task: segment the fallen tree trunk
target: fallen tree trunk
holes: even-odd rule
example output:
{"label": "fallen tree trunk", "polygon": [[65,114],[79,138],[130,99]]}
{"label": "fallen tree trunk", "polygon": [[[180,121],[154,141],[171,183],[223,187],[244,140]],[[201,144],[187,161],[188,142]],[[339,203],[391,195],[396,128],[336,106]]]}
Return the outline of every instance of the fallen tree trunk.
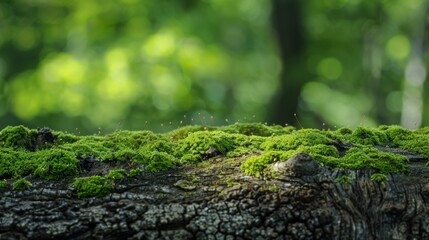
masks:
{"label": "fallen tree trunk", "polygon": [[[101,198],[78,199],[67,183],[67,179],[49,182],[33,180],[33,185],[31,189],[20,191],[5,190],[0,193],[0,239],[7,239],[117,239],[121,238],[138,239],[429,239],[428,199],[429,195],[428,171],[424,167],[414,166],[410,175],[398,174],[389,174],[386,182],[378,183],[370,180],[373,170],[333,170],[323,166],[318,174],[311,176],[295,177],[285,176],[279,179],[262,180],[236,173],[239,161],[230,166],[207,171],[200,167],[189,166],[164,173],[148,174],[137,180],[120,182],[116,187],[117,191]],[[354,180],[348,185],[342,185],[335,180],[342,176],[349,176]],[[221,177],[235,175],[234,182],[230,184],[218,184]],[[221,161],[221,157],[210,161]],[[190,176],[198,180],[193,182]]]}
{"label": "fallen tree trunk", "polygon": [[0,133],[0,190],[0,239],[388,239],[429,239],[429,168],[425,165],[429,155],[429,128],[412,131],[395,126],[385,126],[375,129],[360,127],[355,130],[345,129],[326,131],[311,129],[298,130],[276,126],[270,127],[260,124],[237,124],[221,128],[185,127],[163,135],[158,135],[148,131],[122,131],[103,136],[76,136],[59,132],[52,132],[47,128],[31,130],[21,126],[4,128]]}

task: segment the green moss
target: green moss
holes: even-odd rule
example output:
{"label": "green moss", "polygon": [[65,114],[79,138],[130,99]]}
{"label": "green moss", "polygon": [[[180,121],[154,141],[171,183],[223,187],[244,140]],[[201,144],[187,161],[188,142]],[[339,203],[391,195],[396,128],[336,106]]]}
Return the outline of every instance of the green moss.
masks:
{"label": "green moss", "polygon": [[125,178],[127,175],[126,171],[123,169],[116,169],[114,170],[110,170],[106,177],[106,178],[114,180],[119,180]]}
{"label": "green moss", "polygon": [[278,192],[280,190],[278,186],[274,185],[272,185],[268,187],[268,190],[272,192]]}
{"label": "green moss", "polygon": [[342,176],[336,179],[336,181],[342,185],[345,189],[348,189],[350,185],[353,181],[353,179],[349,176],[344,176],[346,175]]}
{"label": "green moss", "polygon": [[141,176],[143,173],[142,169],[138,168],[134,168],[136,169],[131,169],[128,174],[128,177],[132,177],[130,178]]}
{"label": "green moss", "polygon": [[10,158],[2,159],[2,161],[6,161],[11,160],[9,163],[10,168],[5,171],[9,172],[5,175],[2,176],[4,177],[8,176],[11,177],[26,176],[34,173],[34,171],[37,167],[40,162],[38,159],[34,161],[31,161],[32,154],[24,151],[19,151],[9,154]]}
{"label": "green moss", "polygon": [[395,173],[406,172],[407,170],[408,159],[404,156],[396,154],[390,153],[382,152],[371,146],[365,146],[360,148],[356,147],[349,149],[344,157],[338,158],[335,162],[331,162],[331,166],[340,168],[351,169],[369,169],[371,168],[376,169],[383,173]]}
{"label": "green moss", "polygon": [[424,128],[413,131],[398,126],[392,125],[394,126],[380,126],[380,129],[385,132],[388,137],[392,143],[396,146],[409,151],[420,154],[424,156],[429,157],[429,133],[424,129],[429,129],[428,127]]}
{"label": "green moss", "polygon": [[354,130],[350,137],[350,138],[353,143],[357,143],[365,145],[385,145],[389,142],[386,133],[374,128],[364,127],[359,127],[355,130]]}
{"label": "green moss", "polygon": [[353,133],[353,132],[354,131],[349,128],[343,127],[338,129],[335,131],[335,132],[342,135],[349,135]]}
{"label": "green moss", "polygon": [[164,171],[169,169],[175,166],[178,162],[175,157],[167,153],[163,152],[152,152],[150,156],[148,166],[147,164],[146,170],[149,172],[153,172]]}
{"label": "green moss", "polygon": [[1,180],[0,183],[0,188],[4,188],[8,186],[8,184],[7,180]]}
{"label": "green moss", "polygon": [[81,137],[71,134],[58,131],[53,131],[53,135],[55,136],[57,144],[60,145],[68,143],[73,143],[79,140]]}
{"label": "green moss", "polygon": [[376,169],[382,173],[397,173],[406,172],[407,170],[408,159],[404,156],[391,153],[382,152],[371,146],[354,147],[348,150],[344,156],[340,157],[336,148],[330,145],[316,144],[318,145],[308,146],[302,145],[295,149],[284,151],[265,151],[262,155],[249,157],[242,165],[241,168],[246,174],[256,176],[266,175],[266,171],[271,164],[278,161],[283,161],[288,159],[297,153],[304,152],[309,154],[322,165],[326,165],[337,168],[352,169]]}
{"label": "green moss", "polygon": [[265,142],[267,138],[268,137],[254,136],[256,135],[248,136],[247,136],[239,134],[230,134],[230,138],[233,140],[234,144],[234,148],[228,152],[226,156],[229,157],[237,157],[246,155],[250,155],[262,151],[261,144]]}
{"label": "green moss", "polygon": [[[220,153],[225,154],[229,151],[234,149],[235,145],[234,141],[231,139],[231,135],[224,132],[218,131],[202,131],[189,134],[186,138],[178,141],[176,151],[175,150],[176,156],[180,157],[182,162],[185,162],[191,159],[200,161],[202,158],[201,156],[211,147],[216,148]],[[186,158],[181,158],[186,155]],[[189,156],[191,153],[192,157]]]}
{"label": "green moss", "polygon": [[7,126],[7,127],[0,131],[0,147],[6,148],[21,149],[27,149],[29,150],[33,148],[35,140],[35,138],[37,135],[37,131],[35,130],[31,130],[23,126]]}
{"label": "green moss", "polygon": [[107,178],[99,176],[93,176],[89,177],[75,178],[72,184],[72,185],[76,190],[79,198],[96,197],[100,197],[104,196],[114,189],[113,181]]}
{"label": "green moss", "polygon": [[324,145],[328,144],[332,142],[332,140],[328,138],[324,132],[316,129],[301,129],[303,130],[296,131],[289,134],[267,138],[265,142],[261,144],[261,148],[266,151],[273,150],[281,150],[285,151],[289,150],[296,149],[301,146],[310,146],[322,144]]}
{"label": "green moss", "polygon": [[309,154],[315,158],[317,160],[322,161],[322,157],[325,156],[335,157],[339,157],[339,154],[337,150],[334,146],[330,145],[317,144],[310,146],[306,146],[304,145],[300,146],[295,150],[298,152],[304,152]]}
{"label": "green moss", "polygon": [[220,130],[229,133],[236,133],[245,135],[250,136],[254,135],[259,136],[264,136],[281,135],[289,133],[293,131],[295,127],[285,127],[287,128],[280,126],[268,126],[264,124],[260,123],[236,123],[236,124],[225,126],[218,129]]}
{"label": "green moss", "polygon": [[[323,131],[315,129],[306,129],[296,130],[292,127],[270,126],[259,123],[239,123],[233,125],[220,127],[187,126],[165,134],[158,134],[148,131],[120,131],[104,136],[77,136],[65,133],[53,131],[55,139],[54,143],[47,145],[42,149],[36,149],[37,131],[28,129],[22,126],[8,127],[0,131],[0,179],[9,179],[21,176],[31,175],[44,179],[56,179],[66,176],[78,175],[79,161],[88,157],[98,160],[104,164],[117,164],[125,167],[124,172],[138,164],[143,166],[124,176],[139,176],[145,171],[151,172],[164,171],[172,168],[180,164],[188,164],[201,162],[210,148],[215,148],[220,154],[233,160],[238,157],[251,156],[240,166],[247,175],[262,176],[270,174],[267,169],[273,162],[286,160],[298,152],[307,152],[321,164],[338,168],[356,169],[367,168],[376,169],[380,174],[407,172],[407,158],[398,154],[380,152],[373,146],[377,145],[397,147],[429,157],[429,127],[424,128],[413,131],[397,126],[381,126],[377,128],[360,127],[353,131],[348,128],[343,128],[333,131]],[[122,163],[106,163],[101,161],[119,161]]]}
{"label": "green moss", "polygon": [[81,156],[90,156],[105,161],[121,161],[123,162],[130,161],[146,165],[146,169],[149,171],[161,171],[170,168],[176,164],[176,158],[173,157],[174,148],[175,144],[165,136],[155,134],[149,131],[119,131],[103,137],[97,136],[82,137],[78,140],[74,142],[65,144],[59,147],[68,151],[73,152]]}
{"label": "green moss", "polygon": [[236,157],[244,156],[247,155],[252,154],[256,152],[255,150],[244,147],[237,147],[232,151],[228,152],[226,156],[231,158]]}
{"label": "green moss", "polygon": [[223,183],[225,183],[227,187],[231,187],[235,185],[239,185],[240,183],[235,181],[232,179],[227,179],[223,181],[225,182]]}
{"label": "green moss", "polygon": [[185,126],[178,129],[172,131],[166,134],[168,136],[173,140],[175,141],[186,138],[188,136],[192,133],[196,132],[205,131],[211,131],[216,129],[214,127],[210,127],[197,125],[191,125],[189,126]]}
{"label": "green moss", "polygon": [[414,130],[414,133],[419,134],[429,134],[429,126],[424,126],[426,127],[423,127],[419,129]]}
{"label": "green moss", "polygon": [[78,174],[78,161],[73,153],[66,151],[58,149],[47,150],[39,151],[31,155],[29,155],[29,159],[27,161],[37,162],[37,165],[34,171],[34,174],[39,177],[46,179],[58,179],[62,178],[66,176],[72,176]]}
{"label": "green moss", "polygon": [[16,152],[11,149],[1,149],[0,147],[0,178],[10,178],[14,176],[15,172],[16,162],[20,162],[19,156],[17,152]]}
{"label": "green moss", "polygon": [[130,149],[122,149],[116,152],[117,153],[112,154],[112,156],[114,160],[118,160],[123,162],[132,160],[137,161],[142,158],[143,158],[138,151],[137,151]]}
{"label": "green moss", "polygon": [[314,129],[305,129],[297,131],[288,134],[266,138],[264,142],[260,145],[260,149],[265,151],[262,155],[250,157],[243,163],[241,167],[244,172],[249,175],[258,176],[265,175],[265,171],[269,165],[277,161],[284,161],[296,154],[302,152],[308,153],[318,161],[322,163],[329,163],[339,157],[339,153],[335,147],[331,145],[333,140],[327,136],[326,132]]}
{"label": "green moss", "polygon": [[270,164],[274,163],[274,162],[287,160],[295,154],[296,154],[296,151],[292,150],[293,151],[269,151],[262,154],[258,156],[254,156],[250,157],[241,165],[241,169],[243,170],[245,174],[255,176],[261,176],[266,175],[266,170]]}
{"label": "green moss", "polygon": [[147,144],[144,149],[148,151],[156,151],[161,152],[172,153],[174,150],[175,145],[170,141],[170,142],[166,139],[160,138],[162,139],[155,140]]}
{"label": "green moss", "polygon": [[163,137],[150,131],[120,131],[107,135],[104,139],[103,146],[111,150],[130,149],[139,149],[140,147],[150,143]]}
{"label": "green moss", "polygon": [[85,156],[90,156],[99,157],[101,152],[107,151],[106,150],[106,149],[102,147],[102,143],[97,143],[87,139],[82,139],[74,143],[61,145],[60,149],[66,150],[66,151],[75,153],[76,155]]}
{"label": "green moss", "polygon": [[202,159],[200,154],[185,154],[181,157],[180,162],[183,163],[196,163],[201,161],[201,159]]}
{"label": "green moss", "polygon": [[12,185],[12,189],[15,190],[24,190],[30,188],[32,186],[31,182],[23,178],[20,178],[16,180]]}
{"label": "green moss", "polygon": [[384,174],[380,173],[376,173],[371,175],[371,179],[373,182],[382,183],[388,180],[387,176]]}
{"label": "green moss", "polygon": [[0,149],[0,177],[7,178],[18,176],[25,176],[31,174],[46,179],[59,179],[65,176],[72,176],[78,174],[78,162],[73,153],[58,149],[43,150],[34,152],[18,151],[13,151],[6,149]]}

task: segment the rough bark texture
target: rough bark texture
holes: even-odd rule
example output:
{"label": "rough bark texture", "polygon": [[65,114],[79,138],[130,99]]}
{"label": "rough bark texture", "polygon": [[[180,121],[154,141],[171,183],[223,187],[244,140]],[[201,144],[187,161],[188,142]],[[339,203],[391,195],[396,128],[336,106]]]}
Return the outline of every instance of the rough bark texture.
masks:
{"label": "rough bark texture", "polygon": [[[102,198],[79,199],[70,184],[71,179],[66,178],[60,181],[40,181],[31,178],[33,185],[29,190],[19,191],[0,188],[0,239],[204,239],[429,239],[429,222],[428,213],[429,191],[428,170],[419,161],[410,163],[410,174],[388,175],[388,182],[376,183],[370,180],[373,170],[335,170],[320,166],[315,174],[281,175],[275,179],[260,179],[246,176],[240,173],[239,167],[244,158],[228,159],[217,156],[205,163],[182,167],[173,171],[154,174],[147,174],[135,179],[124,179],[115,186],[116,191]],[[335,180],[344,175],[352,177],[354,181],[346,187],[340,184]]]}

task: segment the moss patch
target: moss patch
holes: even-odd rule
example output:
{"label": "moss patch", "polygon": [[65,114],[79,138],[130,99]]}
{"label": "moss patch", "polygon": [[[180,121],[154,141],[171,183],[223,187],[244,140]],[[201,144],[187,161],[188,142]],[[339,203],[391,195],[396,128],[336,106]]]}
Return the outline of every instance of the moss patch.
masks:
{"label": "moss patch", "polygon": [[8,184],[7,180],[1,180],[0,183],[0,188],[4,188],[8,186]]}
{"label": "moss patch", "polygon": [[37,131],[35,130],[31,130],[23,126],[7,126],[7,127],[0,131],[0,147],[6,148],[21,149],[31,149],[34,144],[37,133]]}
{"label": "moss patch", "polygon": [[117,169],[113,170],[109,171],[109,172],[106,177],[109,179],[115,180],[119,180],[125,178],[127,175],[126,171],[123,169]]}
{"label": "moss patch", "polygon": [[366,145],[384,145],[388,144],[388,139],[386,133],[377,129],[373,129],[368,127],[358,127],[350,136],[350,140],[354,143],[356,143]]}
{"label": "moss patch", "polygon": [[32,186],[31,182],[23,178],[21,178],[17,179],[14,183],[13,181],[12,188],[14,190],[24,190],[30,188]]}
{"label": "moss patch", "polygon": [[[355,169],[369,168],[377,170],[377,174],[400,173],[407,172],[408,161],[406,157],[398,154],[378,151],[377,146],[400,148],[429,157],[429,126],[413,131],[397,126],[381,126],[377,128],[359,127],[355,129],[343,128],[333,131],[310,129],[297,130],[293,127],[269,126],[259,123],[241,123],[232,125],[219,127],[188,126],[163,134],[157,134],[150,131],[119,131],[103,136],[78,136],[52,130],[51,142],[40,144],[40,131],[26,128],[22,126],[7,127],[0,131],[0,179],[17,179],[22,182],[25,176],[31,176],[35,178],[50,180],[60,179],[69,176],[80,197],[93,196],[100,196],[114,190],[115,181],[125,178],[137,178],[148,172],[166,171],[180,165],[197,163],[218,164],[222,163],[211,163],[206,159],[222,156],[223,161],[233,161],[239,158],[243,160],[241,170],[246,174],[254,176],[270,176],[269,168],[274,162],[286,160],[296,154],[302,152],[308,153],[320,164],[336,168]],[[15,189],[20,189],[17,184]]]}
{"label": "moss patch", "polygon": [[[335,168],[354,169],[377,169],[381,174],[392,173],[399,173],[407,171],[408,160],[405,156],[397,154],[384,152],[379,151],[375,146],[399,147],[405,149],[427,156],[426,152],[429,147],[428,134],[424,134],[422,130],[418,130],[414,132],[395,126],[391,127],[381,127],[377,129],[365,127],[359,127],[353,131],[347,128],[342,128],[335,131],[323,131],[315,129],[304,129],[283,135],[270,137],[265,140],[261,145],[262,155],[250,157],[241,167],[244,172],[249,175],[259,176],[267,174],[266,170],[268,166],[277,161],[283,161],[300,152],[304,152],[309,154],[321,164],[330,166]],[[419,150],[414,146],[420,146]],[[340,151],[345,153],[340,155]]]}
{"label": "moss patch", "polygon": [[35,175],[45,179],[58,179],[61,175],[62,177],[69,176],[73,176],[78,174],[78,161],[73,153],[66,151],[58,149],[52,149],[48,150],[39,151],[33,154],[27,154],[28,158],[27,162],[28,161],[33,161],[38,163],[34,170]]}
{"label": "moss patch", "polygon": [[201,131],[199,132],[195,132],[190,134],[185,138],[177,142],[178,146],[175,153],[177,156],[181,158],[182,162],[197,162],[202,160],[202,155],[208,150],[212,147],[218,150],[221,154],[225,154],[229,151],[235,149],[235,144],[233,140],[230,135],[224,132],[220,131]]}
{"label": "moss patch", "polygon": [[420,154],[424,156],[429,157],[429,127],[424,128],[412,131],[407,129],[405,129],[399,126],[380,126],[380,130],[384,131],[393,145],[412,152]]}
{"label": "moss patch", "polygon": [[110,179],[100,176],[90,176],[92,177],[75,178],[72,184],[72,188],[73,186],[77,191],[78,197],[82,198],[91,197],[100,197],[104,196],[112,190],[114,189],[113,181]]}
{"label": "moss patch", "polygon": [[336,181],[342,185],[344,189],[349,189],[350,185],[353,181],[353,179],[349,176],[342,176],[336,179]]}
{"label": "moss patch", "polygon": [[236,124],[225,126],[220,128],[220,130],[229,133],[234,133],[241,134],[249,136],[255,135],[258,136],[264,136],[264,137],[276,135],[282,135],[287,134],[295,130],[295,128],[290,126],[288,127],[283,127],[278,125],[272,126],[268,126],[264,124],[260,123],[236,123]]}
{"label": "moss patch", "polygon": [[136,169],[131,169],[128,174],[127,176],[131,178],[136,177],[138,177],[142,175],[143,171],[143,170],[139,168],[134,168]]}
{"label": "moss patch", "polygon": [[271,151],[261,154],[263,155],[249,157],[241,166],[241,168],[247,175],[260,176],[264,175],[265,170],[267,169],[270,164],[274,163],[274,162],[287,160],[289,158],[293,155],[293,152],[275,151]]}
{"label": "moss patch", "polygon": [[387,176],[384,174],[378,173],[373,174],[371,176],[371,180],[374,182],[382,183],[388,180]]}

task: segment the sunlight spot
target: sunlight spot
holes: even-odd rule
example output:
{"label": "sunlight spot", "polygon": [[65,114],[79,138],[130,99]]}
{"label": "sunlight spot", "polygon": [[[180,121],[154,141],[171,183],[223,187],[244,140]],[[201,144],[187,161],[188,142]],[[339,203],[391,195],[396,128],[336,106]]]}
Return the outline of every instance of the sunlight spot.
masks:
{"label": "sunlight spot", "polygon": [[61,53],[52,58],[48,60],[44,63],[42,73],[43,79],[49,82],[62,82],[70,84],[75,83],[79,83],[84,80],[85,70],[84,64],[79,61],[73,56],[69,54]]}
{"label": "sunlight spot", "polygon": [[143,44],[142,49],[143,54],[148,57],[157,59],[158,58],[167,58],[171,56],[175,50],[176,48],[176,41],[175,36],[172,35],[172,33],[164,31],[153,35]]}
{"label": "sunlight spot", "polygon": [[318,63],[317,70],[318,74],[323,77],[330,80],[334,80],[338,79],[341,75],[343,71],[343,67],[341,62],[335,58],[325,58]]}
{"label": "sunlight spot", "polygon": [[411,48],[409,40],[406,36],[402,35],[396,35],[390,39],[387,43],[386,48],[385,50],[388,56],[396,60],[402,60],[408,57]]}

